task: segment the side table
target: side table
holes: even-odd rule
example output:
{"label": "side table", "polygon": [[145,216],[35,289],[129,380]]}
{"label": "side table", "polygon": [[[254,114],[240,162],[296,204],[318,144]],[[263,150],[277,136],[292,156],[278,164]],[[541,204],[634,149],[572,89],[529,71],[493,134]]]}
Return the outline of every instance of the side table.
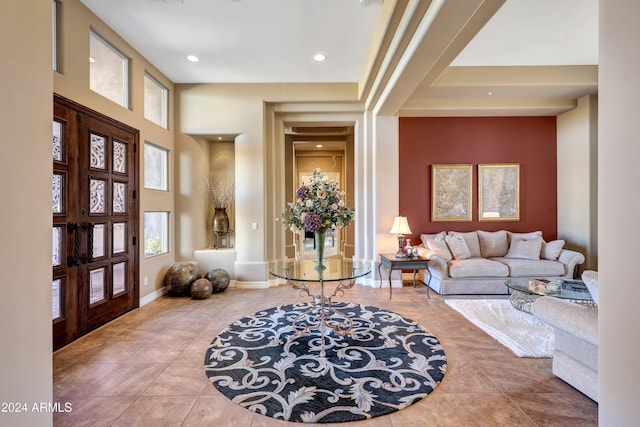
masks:
{"label": "side table", "polygon": [[413,270],[413,286],[415,287],[416,270],[425,270],[425,274],[428,274],[429,278],[426,284],[427,288],[427,297],[430,298],[429,291],[430,289],[431,273],[428,265],[429,261],[428,259],[405,257],[407,258],[396,258],[395,254],[380,254],[380,262],[378,266],[378,271],[380,283],[380,288],[382,285],[382,278],[379,267],[384,266],[389,272],[388,276],[390,296],[390,300],[392,297],[391,274],[393,270]]}

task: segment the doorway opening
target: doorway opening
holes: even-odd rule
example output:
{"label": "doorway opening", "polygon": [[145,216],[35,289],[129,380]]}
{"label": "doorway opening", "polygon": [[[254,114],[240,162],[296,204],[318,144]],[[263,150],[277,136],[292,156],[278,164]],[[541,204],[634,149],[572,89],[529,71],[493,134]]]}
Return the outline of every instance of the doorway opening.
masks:
{"label": "doorway opening", "polygon": [[[291,173],[289,193],[293,197],[297,188],[307,182],[315,169],[319,169],[324,176],[337,183],[340,189],[346,192],[346,202],[353,207],[353,126],[313,126],[293,126],[286,128],[286,139],[291,155]],[[325,241],[325,257],[348,257],[352,256],[353,229],[349,227],[344,230],[328,230]],[[307,232],[294,236],[293,245],[296,259],[314,258],[316,252],[314,234]]]}

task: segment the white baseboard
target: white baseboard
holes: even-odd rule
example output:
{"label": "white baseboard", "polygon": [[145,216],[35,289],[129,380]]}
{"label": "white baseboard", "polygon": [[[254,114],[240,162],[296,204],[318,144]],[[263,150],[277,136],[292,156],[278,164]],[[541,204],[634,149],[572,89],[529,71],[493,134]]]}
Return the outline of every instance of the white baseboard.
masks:
{"label": "white baseboard", "polygon": [[241,289],[265,289],[270,287],[269,282],[267,281],[240,281],[234,280],[230,285],[231,287]]}
{"label": "white baseboard", "polygon": [[141,307],[159,298],[165,294],[166,290],[163,286],[162,288],[155,291],[141,298],[140,297],[140,301],[139,306]]}

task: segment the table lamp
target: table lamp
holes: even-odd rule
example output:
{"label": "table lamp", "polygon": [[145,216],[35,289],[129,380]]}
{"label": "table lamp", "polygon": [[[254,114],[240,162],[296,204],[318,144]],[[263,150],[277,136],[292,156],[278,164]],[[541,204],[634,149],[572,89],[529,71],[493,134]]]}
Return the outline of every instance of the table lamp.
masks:
{"label": "table lamp", "polygon": [[411,231],[408,224],[407,218],[399,216],[395,218],[390,234],[391,233],[397,234],[398,244],[399,248],[396,254],[396,258],[401,258],[406,257],[403,251],[403,246],[405,234],[411,234]]}

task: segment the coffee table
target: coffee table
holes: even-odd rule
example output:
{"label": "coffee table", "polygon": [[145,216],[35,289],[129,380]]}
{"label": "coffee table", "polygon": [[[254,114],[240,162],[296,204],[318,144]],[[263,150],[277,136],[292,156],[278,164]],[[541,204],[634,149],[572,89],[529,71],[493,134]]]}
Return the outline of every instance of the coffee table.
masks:
{"label": "coffee table", "polygon": [[506,285],[509,291],[510,297],[510,301],[513,307],[524,312],[530,313],[531,304],[541,296],[548,296],[556,298],[569,300],[569,301],[587,306],[594,309],[596,306],[589,291],[586,286],[581,280],[564,278],[559,277],[551,278],[545,278],[545,279],[562,283],[558,293],[537,293],[529,289],[529,282],[530,278],[513,278],[506,281]]}
{"label": "coffee table", "polygon": [[415,287],[416,272],[421,269],[425,270],[425,274],[429,274],[429,278],[426,284],[427,288],[427,297],[430,298],[429,292],[430,286],[429,286],[431,279],[431,273],[429,269],[429,260],[427,259],[407,257],[401,258],[397,258],[395,254],[380,254],[380,262],[378,266],[378,272],[380,283],[380,288],[382,285],[382,277],[380,271],[381,265],[388,269],[389,293],[390,300],[392,297],[391,274],[393,270],[413,270],[413,286]]}
{"label": "coffee table", "polygon": [[[303,260],[292,260],[280,261],[274,264],[270,271],[271,275],[285,279],[292,288],[299,290],[301,296],[306,295],[311,297],[312,301],[311,308],[298,316],[292,322],[296,331],[291,339],[310,334],[312,330],[318,329],[321,334],[321,356],[325,357],[325,330],[330,330],[337,335],[345,335],[351,333],[352,323],[349,316],[332,307],[332,298],[339,294],[344,295],[345,291],[352,288],[355,284],[357,278],[367,275],[371,270],[366,263],[345,259],[329,258],[324,260],[325,269],[316,269],[316,260],[311,259]],[[330,281],[338,284],[331,295],[325,295],[325,285]],[[312,283],[320,283],[319,293],[313,293],[309,286]]]}

